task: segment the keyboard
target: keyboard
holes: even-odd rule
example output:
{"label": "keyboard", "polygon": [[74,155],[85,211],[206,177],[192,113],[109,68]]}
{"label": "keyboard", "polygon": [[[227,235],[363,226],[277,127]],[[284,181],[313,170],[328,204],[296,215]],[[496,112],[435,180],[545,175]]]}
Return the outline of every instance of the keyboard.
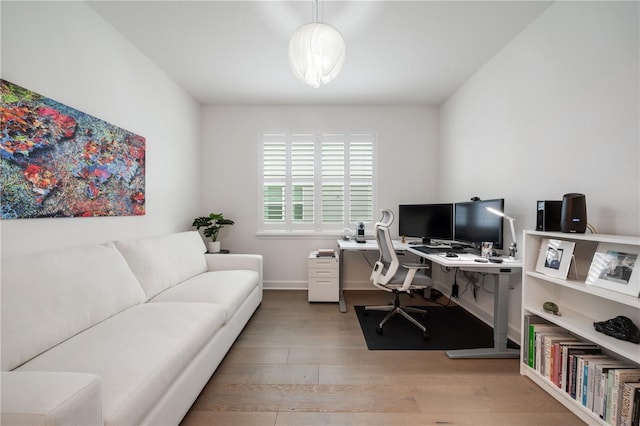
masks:
{"label": "keyboard", "polygon": [[431,248],[436,246],[434,246],[428,247],[430,246],[418,246],[416,247],[411,247],[414,249],[418,251],[422,252],[426,254],[435,254],[442,253],[448,251],[448,249],[442,246],[439,247],[441,248]]}
{"label": "keyboard", "polygon": [[428,245],[428,244],[423,246],[432,249],[451,250],[452,247],[449,245],[444,244],[434,245]]}

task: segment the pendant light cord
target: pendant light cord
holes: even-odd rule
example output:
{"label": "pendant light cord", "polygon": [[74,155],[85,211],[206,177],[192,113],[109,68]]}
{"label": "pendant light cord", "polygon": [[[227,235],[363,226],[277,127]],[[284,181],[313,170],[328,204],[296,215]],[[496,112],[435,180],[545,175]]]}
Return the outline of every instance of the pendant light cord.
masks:
{"label": "pendant light cord", "polygon": [[[312,4],[312,22],[324,23],[324,2],[322,2],[320,8],[318,4],[320,0],[314,0]],[[319,14],[319,9],[320,9],[320,13]]]}

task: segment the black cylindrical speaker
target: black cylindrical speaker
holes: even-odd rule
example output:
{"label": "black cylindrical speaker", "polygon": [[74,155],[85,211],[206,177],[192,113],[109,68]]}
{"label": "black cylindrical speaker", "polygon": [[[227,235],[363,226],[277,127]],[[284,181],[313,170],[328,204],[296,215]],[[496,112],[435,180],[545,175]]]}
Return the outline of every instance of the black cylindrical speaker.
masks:
{"label": "black cylindrical speaker", "polygon": [[562,232],[568,233],[572,232],[577,233],[586,233],[587,223],[586,198],[584,194],[574,193],[564,194],[561,209],[561,218],[560,223]]}

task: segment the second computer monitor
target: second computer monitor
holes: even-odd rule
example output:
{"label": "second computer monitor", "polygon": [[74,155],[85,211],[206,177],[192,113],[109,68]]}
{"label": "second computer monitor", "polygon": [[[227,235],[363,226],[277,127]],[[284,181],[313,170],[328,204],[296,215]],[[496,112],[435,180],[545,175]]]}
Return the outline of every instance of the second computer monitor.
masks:
{"label": "second computer monitor", "polygon": [[494,199],[490,200],[486,200],[455,203],[454,238],[456,241],[468,243],[476,247],[480,246],[482,242],[493,242],[493,248],[501,249],[503,245],[503,218],[487,210],[488,206],[500,212],[504,212],[504,199]]}
{"label": "second computer monitor", "polygon": [[399,205],[399,235],[402,236],[416,238],[421,238],[423,243],[429,244],[431,239],[449,240],[453,239],[453,204],[419,204]]}

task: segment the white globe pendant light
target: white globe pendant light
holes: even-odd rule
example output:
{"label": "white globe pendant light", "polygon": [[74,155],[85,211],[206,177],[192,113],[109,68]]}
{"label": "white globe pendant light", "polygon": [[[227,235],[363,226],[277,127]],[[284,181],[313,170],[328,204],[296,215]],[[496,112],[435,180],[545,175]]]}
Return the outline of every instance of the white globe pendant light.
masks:
{"label": "white globe pendant light", "polygon": [[322,84],[327,84],[338,75],[344,63],[346,47],[343,38],[339,31],[330,25],[319,22],[314,22],[299,27],[292,36],[289,45],[289,62],[295,76],[304,83],[317,89]]}

